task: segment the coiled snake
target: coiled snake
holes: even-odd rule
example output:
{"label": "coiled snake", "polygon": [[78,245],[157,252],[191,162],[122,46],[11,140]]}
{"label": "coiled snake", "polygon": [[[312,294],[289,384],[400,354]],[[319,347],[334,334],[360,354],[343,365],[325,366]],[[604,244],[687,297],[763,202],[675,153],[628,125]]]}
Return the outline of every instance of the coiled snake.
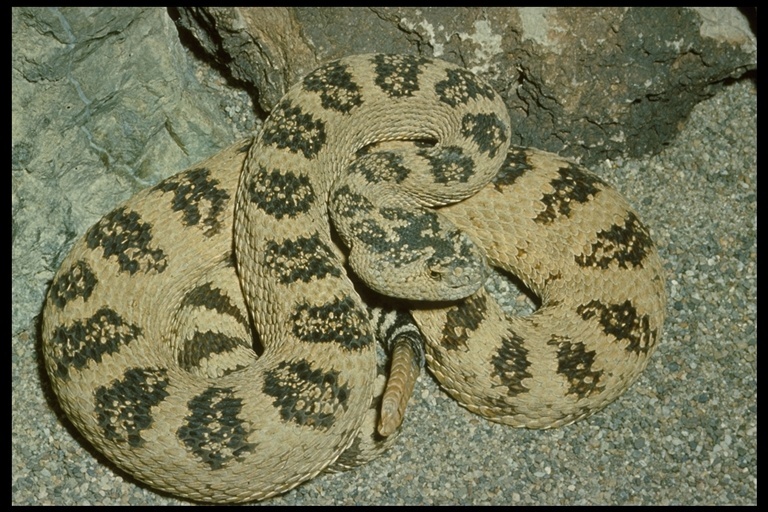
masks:
{"label": "coiled snake", "polygon": [[[393,439],[402,406],[391,424],[392,404],[379,419],[383,379],[377,366],[376,337],[419,351],[418,331],[402,313],[370,313],[346,267],[376,293],[404,299],[425,340],[427,365],[445,389],[469,410],[508,425],[543,428],[567,424],[597,411],[625,391],[645,367],[660,335],[666,305],[661,264],[648,232],[623,198],[596,176],[559,157],[533,149],[510,148],[511,126],[501,97],[470,72],[439,60],[397,55],[360,55],[323,65],[291,89],[271,113],[260,134],[142,192],[101,219],[73,248],[53,280],[44,309],[43,347],[47,371],[65,412],[86,438],[117,465],[154,487],[195,500],[221,502],[262,499],[292,488],[329,467],[349,467],[375,455]],[[527,317],[506,316],[483,286],[490,265],[516,275],[542,300],[539,310]],[[414,376],[394,362],[393,389],[406,399]]]}

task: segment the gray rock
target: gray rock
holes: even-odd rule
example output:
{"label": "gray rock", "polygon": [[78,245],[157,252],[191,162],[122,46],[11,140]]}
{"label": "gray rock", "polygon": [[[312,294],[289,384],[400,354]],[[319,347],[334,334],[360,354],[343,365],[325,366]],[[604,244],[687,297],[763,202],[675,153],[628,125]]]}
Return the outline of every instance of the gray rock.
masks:
{"label": "gray rock", "polygon": [[20,8],[12,10],[12,243],[14,280],[12,325],[15,332],[26,327],[42,303],[45,280],[50,278],[69,247],[86,228],[120,202],[145,187],[196,162],[235,140],[238,136],[222,107],[222,86],[202,85],[194,73],[188,53],[181,45],[176,28],[164,9],[65,8],[61,9]]}
{"label": "gray rock", "polygon": [[674,137],[696,103],[713,95],[728,80],[756,68],[756,39],[746,16],[736,8],[370,8],[180,8],[178,24],[187,28],[209,55],[259,91],[259,106],[268,113],[287,88],[318,63],[347,55],[370,52],[415,53],[442,58],[462,65],[486,77],[504,97],[512,116],[515,144],[537,147],[576,157],[589,164],[620,155],[634,157],[657,152]]}

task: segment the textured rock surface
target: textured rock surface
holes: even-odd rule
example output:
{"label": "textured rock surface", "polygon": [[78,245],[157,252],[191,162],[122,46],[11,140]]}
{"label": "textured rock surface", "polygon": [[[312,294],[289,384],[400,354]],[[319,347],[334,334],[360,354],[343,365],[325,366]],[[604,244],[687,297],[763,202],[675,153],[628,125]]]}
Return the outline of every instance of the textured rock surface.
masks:
{"label": "textured rock surface", "polygon": [[[139,190],[215,152],[253,129],[253,118],[246,94],[230,107],[224,104],[226,86],[220,78],[201,83],[166,11],[162,9],[13,9],[12,184],[14,301],[13,332],[29,324],[31,313],[44,297],[39,267],[55,268],[74,239],[112,207]],[[239,112],[248,112],[251,117],[238,131]]]}
{"label": "textured rock surface", "polygon": [[486,77],[503,96],[511,112],[516,138],[513,142],[579,157],[587,164],[618,155],[638,156],[659,151],[678,131],[694,104],[715,93],[727,78],[735,78],[756,67],[756,41],[746,17],[735,8],[672,9],[580,8],[304,8],[288,9],[197,8],[179,11],[179,24],[188,28],[209,54],[231,69],[234,76],[257,87],[260,107],[268,112],[289,86],[318,63],[353,53],[378,52],[417,52],[461,64]]}

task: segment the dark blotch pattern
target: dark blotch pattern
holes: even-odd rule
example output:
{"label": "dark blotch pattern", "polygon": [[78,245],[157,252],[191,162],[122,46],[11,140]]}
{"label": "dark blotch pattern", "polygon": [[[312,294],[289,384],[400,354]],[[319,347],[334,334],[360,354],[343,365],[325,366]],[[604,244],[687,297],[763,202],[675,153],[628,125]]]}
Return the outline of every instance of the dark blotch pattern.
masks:
{"label": "dark blotch pattern", "polygon": [[219,470],[232,461],[243,462],[246,456],[255,450],[256,444],[247,441],[251,428],[250,424],[238,417],[242,409],[242,399],[237,397],[233,389],[229,388],[210,387],[204,392],[190,400],[187,405],[189,412],[184,423],[177,432],[177,436],[192,453],[212,470]]}
{"label": "dark blotch pattern", "polygon": [[122,207],[111,212],[104,217],[86,233],[85,239],[89,249],[93,250],[102,247],[104,259],[116,257],[120,270],[131,274],[154,271],[160,273],[164,271],[167,266],[167,257],[161,249],[154,249],[149,246],[153,241],[150,224],[142,221],[139,214]]}
{"label": "dark blotch pattern", "polygon": [[602,188],[608,187],[604,182],[592,174],[571,165],[561,167],[558,171],[559,177],[551,181],[554,192],[543,195],[541,201],[547,208],[536,217],[535,222],[543,224],[550,224],[562,216],[570,216],[573,204],[582,204],[592,201]]}
{"label": "dark blotch pattern", "polygon": [[268,372],[265,378],[264,393],[274,398],[273,404],[279,411],[282,418],[301,426],[323,429],[327,429],[333,426],[337,413],[342,409],[346,410],[350,391],[347,385],[339,382],[339,372],[335,371],[325,372],[321,369],[312,369],[311,364],[305,360],[281,362],[275,369]]}
{"label": "dark blotch pattern", "polygon": [[92,361],[97,363],[101,362],[103,355],[117,352],[124,346],[134,341],[143,332],[138,326],[125,322],[114,310],[104,307],[95,312],[93,316],[83,321],[77,320],[69,326],[60,326],[56,327],[49,342],[53,358],[57,364],[56,375],[62,379],[69,379],[69,367],[79,370],[84,368]]}
{"label": "dark blotch pattern", "polygon": [[109,387],[101,386],[94,393],[96,417],[105,439],[119,443],[127,443],[132,447],[139,447],[143,445],[144,441],[141,436],[141,432],[150,428],[153,423],[151,408],[162,402],[169,394],[166,390],[168,383],[166,370],[151,368],[133,368],[125,371],[122,379],[114,381]]}
{"label": "dark blotch pattern", "polygon": [[[248,345],[246,340],[239,338],[234,338],[218,332],[208,331],[204,332],[196,331],[191,338],[184,340],[178,356],[178,360],[180,367],[187,371],[192,371],[198,368],[203,360],[210,360],[213,355],[230,352],[239,347],[247,347]],[[221,375],[226,375],[240,369],[245,367],[241,365],[238,365],[233,368],[228,369],[222,368]]]}
{"label": "dark blotch pattern", "polygon": [[320,120],[315,119],[311,114],[302,112],[300,108],[292,105],[289,100],[284,100],[273,110],[262,131],[261,139],[264,144],[274,146],[281,149],[287,149],[293,153],[302,153],[305,158],[313,159],[326,144],[326,131],[325,124]]}
{"label": "dark blotch pattern", "polygon": [[448,350],[456,350],[467,346],[466,342],[478,328],[484,319],[487,308],[486,302],[487,298],[483,295],[475,294],[462,301],[456,306],[452,308],[447,312],[445,324],[443,328],[441,343],[442,347]]}
{"label": "dark blotch pattern", "polygon": [[528,351],[524,346],[524,340],[515,333],[511,332],[501,338],[501,346],[492,359],[493,370],[492,374],[496,377],[507,387],[508,391],[507,395],[511,397],[527,392],[527,388],[523,386],[522,381],[533,376],[528,370],[530,363],[528,359]]}
{"label": "dark blotch pattern", "polygon": [[435,211],[427,210],[416,212],[398,207],[381,207],[378,213],[388,222],[388,229],[383,229],[376,220],[365,218],[350,222],[349,229],[357,241],[367,246],[370,252],[380,255],[393,267],[399,267],[410,264],[424,257],[428,250],[431,261],[428,265],[450,262],[456,266],[473,265],[471,246],[458,230],[442,231]]}
{"label": "dark blotch pattern", "polygon": [[210,178],[210,170],[205,168],[198,168],[179,174],[160,183],[153,189],[163,192],[173,192],[173,198],[171,204],[173,211],[182,212],[182,220],[185,226],[201,226],[204,236],[211,236],[217,234],[221,229],[223,222],[222,216],[225,212],[230,196],[225,189],[218,187],[219,181]]}
{"label": "dark blotch pattern", "polygon": [[352,174],[359,174],[365,177],[367,182],[374,184],[386,182],[399,184],[407,178],[411,171],[402,164],[402,156],[393,152],[380,152],[358,158],[350,167],[348,171]]}
{"label": "dark blotch pattern", "polygon": [[508,136],[506,128],[504,124],[496,114],[471,114],[467,113],[462,119],[462,123],[461,134],[474,141],[480,151],[488,154],[489,158],[494,158],[498,152],[500,146],[506,143]]}
{"label": "dark blotch pattern", "polygon": [[209,310],[212,310],[224,315],[234,318],[236,322],[249,330],[250,325],[246,316],[232,301],[230,297],[223,293],[221,289],[213,287],[213,283],[209,282],[198,286],[189,291],[183,298],[181,302],[181,307],[203,307]]}
{"label": "dark blotch pattern", "polygon": [[584,320],[596,319],[604,333],[615,338],[620,342],[629,342],[625,350],[635,354],[646,354],[655,344],[657,337],[657,329],[650,329],[650,321],[648,316],[639,314],[631,302],[627,300],[621,304],[604,304],[597,300],[593,300],[577,307],[577,311]]}
{"label": "dark blotch pattern", "polygon": [[355,238],[359,242],[367,245],[371,251],[381,254],[391,252],[393,257],[393,264],[401,264],[405,261],[411,261],[413,258],[402,260],[402,256],[397,255],[402,252],[408,253],[410,251],[403,251],[400,243],[396,240],[392,240],[390,235],[386,230],[381,227],[377,221],[371,218],[360,217],[360,219],[349,223],[348,230]]}
{"label": "dark blotch pattern", "polygon": [[[432,211],[425,211],[423,215],[416,215],[411,211],[397,206],[381,207],[380,214],[392,227],[397,234],[393,243],[397,246],[404,246],[410,251],[431,247],[441,256],[446,256],[452,253],[439,246],[445,246],[447,241],[442,240],[439,222],[437,217]],[[392,249],[386,246],[376,248],[384,252]]]}
{"label": "dark blotch pattern", "polygon": [[363,103],[360,87],[354,82],[347,66],[337,62],[333,62],[318,69],[306,77],[303,82],[304,90],[319,94],[323,108],[347,114]]}
{"label": "dark blotch pattern", "polygon": [[307,176],[277,169],[269,170],[260,166],[250,179],[250,183],[248,187],[251,202],[262,211],[278,220],[284,217],[294,218],[309,211],[312,207],[316,200],[316,195]]}
{"label": "dark blotch pattern", "polygon": [[589,253],[575,256],[576,263],[583,267],[591,267],[608,268],[614,261],[621,268],[627,269],[641,266],[649,253],[654,248],[650,235],[634,213],[629,212],[622,225],[614,225],[610,229],[597,232],[597,241],[593,242]]}
{"label": "dark blotch pattern", "polygon": [[318,306],[305,303],[297,306],[291,316],[292,331],[295,337],[302,341],[312,343],[335,343],[348,350],[359,350],[372,344],[373,337],[369,330],[368,317],[362,313],[352,298],[347,297],[342,299],[335,299],[329,302]]}
{"label": "dark blotch pattern", "polygon": [[586,398],[593,394],[601,392],[605,387],[599,385],[603,371],[594,371],[592,367],[596,358],[596,351],[586,351],[584,344],[562,337],[553,337],[547,344],[557,347],[558,373],[565,376],[570,384],[568,394],[576,395],[580,399]]}
{"label": "dark blotch pattern", "polygon": [[[375,308],[370,311],[371,319],[374,323],[375,336],[379,346],[388,353],[392,353],[396,346],[404,344],[410,347],[414,358],[412,362],[419,369],[424,367],[425,361],[424,350],[425,340],[411,313],[406,309],[391,309],[389,306],[385,308]],[[378,370],[380,375],[387,375],[388,358],[377,359]]]}
{"label": "dark blotch pattern", "polygon": [[365,212],[370,212],[375,208],[369,199],[362,195],[352,191],[348,185],[343,185],[335,190],[331,196],[330,207],[336,215],[346,218],[352,218]]}
{"label": "dark blotch pattern", "polygon": [[374,59],[375,68],[374,69],[376,76],[374,80],[384,93],[393,98],[410,97],[419,89],[419,82],[418,78],[421,71],[422,66],[432,61],[418,57],[403,55],[376,55]]}
{"label": "dark blotch pattern", "polygon": [[[396,243],[386,249],[392,252],[407,253],[420,253],[427,248],[432,250],[432,258],[445,261],[454,259],[457,266],[463,265],[461,259],[467,260],[471,257],[470,247],[463,243],[460,231],[456,230],[445,232],[441,228],[437,214],[431,210],[424,210],[416,215],[412,212],[398,207],[385,207],[380,210],[382,217],[391,222],[396,235]],[[409,261],[415,257],[402,255],[398,259],[404,262]]]}
{"label": "dark blotch pattern", "polygon": [[436,85],[435,89],[439,99],[452,107],[462,104],[466,104],[470,101],[479,98],[483,98],[491,100],[495,97],[495,92],[491,87],[479,81],[477,77],[469,71],[462,69],[450,69],[446,72],[447,78]]}
{"label": "dark blotch pattern", "polygon": [[475,167],[473,159],[469,156],[464,154],[461,147],[455,146],[446,146],[437,151],[430,149],[424,149],[417,152],[418,155],[426,159],[435,182],[443,184],[457,182],[466,183],[475,171]]}
{"label": "dark blotch pattern", "polygon": [[55,279],[50,289],[49,298],[53,305],[59,308],[63,308],[69,301],[78,297],[87,302],[98,281],[95,274],[85,261],[76,261],[67,271],[59,273]]}
{"label": "dark blotch pattern", "polygon": [[320,240],[319,235],[315,234],[310,237],[300,237],[294,240],[288,239],[281,243],[271,241],[267,242],[263,258],[263,265],[272,272],[282,284],[288,284],[298,281],[309,282],[313,279],[321,279],[330,276],[339,277],[341,273],[336,257],[330,248]]}
{"label": "dark blotch pattern", "polygon": [[496,190],[502,191],[506,187],[513,186],[515,182],[527,172],[533,169],[528,160],[527,152],[524,149],[515,147],[510,147],[505,160],[499,172],[492,182]]}
{"label": "dark blotch pattern", "polygon": [[[356,467],[369,461],[370,457],[369,450],[364,450],[362,445],[364,441],[362,436],[356,436],[352,443],[336,460],[331,467],[335,470],[347,470]],[[368,442],[376,446],[382,442],[385,438],[380,435],[374,430],[371,434]]]}

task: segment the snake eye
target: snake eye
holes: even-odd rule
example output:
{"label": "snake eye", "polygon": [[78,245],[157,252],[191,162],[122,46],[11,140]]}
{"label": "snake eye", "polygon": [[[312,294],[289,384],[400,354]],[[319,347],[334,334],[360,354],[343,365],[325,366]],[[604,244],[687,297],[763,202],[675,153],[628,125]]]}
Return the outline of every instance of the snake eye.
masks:
{"label": "snake eye", "polygon": [[430,278],[433,280],[438,281],[442,280],[443,276],[443,272],[441,272],[437,270],[430,270]]}

